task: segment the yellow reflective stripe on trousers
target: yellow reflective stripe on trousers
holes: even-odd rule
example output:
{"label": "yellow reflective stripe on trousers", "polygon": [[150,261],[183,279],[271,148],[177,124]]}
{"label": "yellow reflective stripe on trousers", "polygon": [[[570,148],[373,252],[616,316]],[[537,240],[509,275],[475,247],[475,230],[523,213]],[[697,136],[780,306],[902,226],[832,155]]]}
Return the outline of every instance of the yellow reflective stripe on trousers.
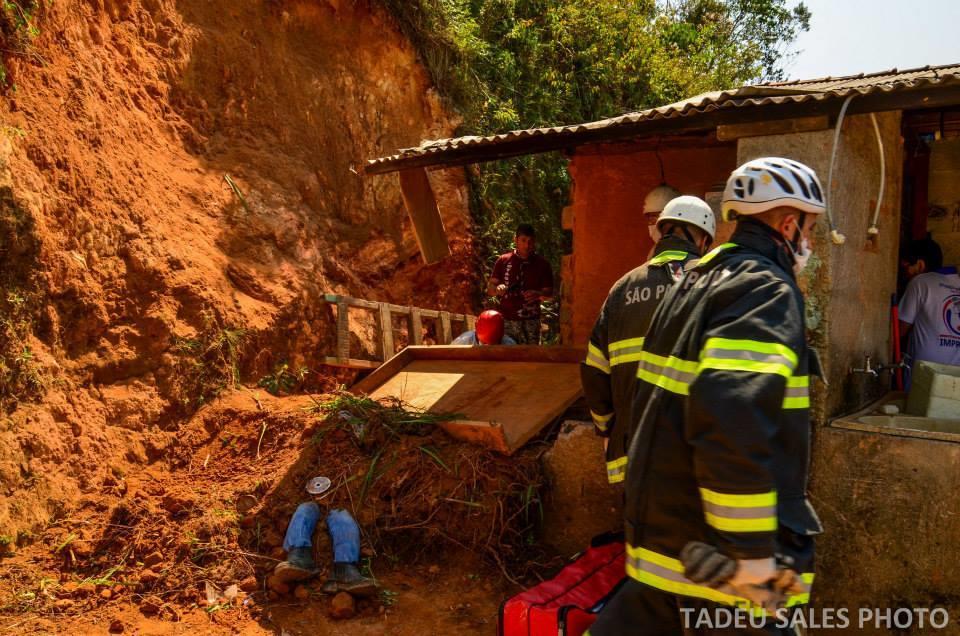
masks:
{"label": "yellow reflective stripe on trousers", "polygon": [[673,250],[667,250],[651,258],[648,264],[653,265],[659,265],[667,263],[686,259],[690,255],[686,252]]}
{"label": "yellow reflective stripe on trousers", "polygon": [[718,530],[728,532],[769,532],[777,530],[778,524],[776,513],[777,495],[776,491],[748,495],[723,493],[704,488],[700,488],[702,502],[707,523]]}
{"label": "yellow reflective stripe on trousers", "polygon": [[609,362],[611,367],[625,363],[639,361],[642,354],[642,348],[644,341],[644,337],[625,339],[612,342],[608,345],[610,356]]}
{"label": "yellow reflective stripe on trousers", "polygon": [[731,243],[727,242],[716,247],[701,258],[697,265],[698,267],[706,264],[713,260],[718,255],[724,251],[737,246],[735,243]]}
{"label": "yellow reflective stripe on trousers", "polygon": [[783,344],[740,339],[708,338],[700,355],[700,362],[697,373],[707,369],[727,370],[775,374],[790,378],[797,365],[797,355]]}
{"label": "yellow reflective stripe on trousers", "polygon": [[607,423],[612,419],[613,413],[605,415],[600,415],[596,413],[591,410],[590,412],[595,425],[601,432],[607,432]]}
{"label": "yellow reflective stripe on trousers", "polygon": [[684,360],[673,356],[666,357],[643,351],[638,362],[637,378],[675,393],[683,395],[689,395],[689,386],[696,378],[697,366],[696,362]]}
{"label": "yellow reflective stripe on trousers", "polygon": [[788,380],[782,409],[805,409],[810,407],[809,392],[809,376],[791,376]]}
{"label": "yellow reflective stripe on trousers", "polygon": [[607,473],[609,483],[618,483],[624,481],[626,473],[627,457],[624,456],[606,463]]}
{"label": "yellow reflective stripe on trousers", "polygon": [[[763,616],[764,612],[761,608],[754,606],[748,599],[692,582],[683,575],[684,567],[680,561],[641,547],[635,547],[627,544],[626,572],[629,576],[642,583],[669,593],[699,598],[731,606],[747,609],[759,616]],[[814,578],[814,573],[801,573],[801,580],[806,588],[805,592],[790,595],[786,603],[788,607],[807,603]]]}
{"label": "yellow reflective stripe on trousers", "polygon": [[585,360],[585,364],[595,368],[606,374],[610,374],[610,364],[603,352],[595,345],[592,342],[588,344],[588,352]]}

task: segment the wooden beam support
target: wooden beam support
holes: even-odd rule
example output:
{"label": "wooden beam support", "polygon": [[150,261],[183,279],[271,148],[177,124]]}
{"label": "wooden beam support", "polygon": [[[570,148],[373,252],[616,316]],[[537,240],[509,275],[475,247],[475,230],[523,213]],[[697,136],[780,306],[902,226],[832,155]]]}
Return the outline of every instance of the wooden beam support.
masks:
{"label": "wooden beam support", "polygon": [[347,302],[339,301],[337,304],[337,344],[336,359],[347,360],[350,356],[350,340],[349,317],[349,308]]}
{"label": "wooden beam support", "polygon": [[441,337],[441,343],[445,345],[449,345],[453,338],[452,334],[451,317],[449,312],[440,311]]}
{"label": "wooden beam support", "polygon": [[417,308],[411,308],[409,319],[410,341],[413,345],[422,345],[423,341],[422,334],[423,328],[421,315],[421,311]]}
{"label": "wooden beam support", "polygon": [[382,359],[384,361],[389,360],[395,353],[394,337],[392,319],[392,313],[388,304],[382,303],[379,308],[379,318],[378,322],[380,327],[381,333]]}
{"label": "wooden beam support", "polygon": [[826,115],[754,122],[738,124],[722,124],[717,127],[717,138],[722,141],[732,141],[742,138],[815,131],[824,130],[830,127],[830,118]]}
{"label": "wooden beam support", "polygon": [[412,222],[415,236],[425,263],[429,264],[437,262],[450,255],[450,250],[438,205],[425,170],[420,168],[399,171],[401,191],[405,206]]}

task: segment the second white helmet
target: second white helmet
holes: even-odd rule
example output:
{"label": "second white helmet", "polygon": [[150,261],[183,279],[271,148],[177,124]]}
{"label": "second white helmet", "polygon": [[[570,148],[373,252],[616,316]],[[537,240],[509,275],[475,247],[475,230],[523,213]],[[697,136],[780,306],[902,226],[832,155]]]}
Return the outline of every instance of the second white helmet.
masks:
{"label": "second white helmet", "polygon": [[818,214],[825,212],[824,193],[816,173],[806,165],[789,159],[774,157],[764,157],[747,162],[733,171],[728,179],[723,196],[722,209],[725,220],[737,215],[752,215],[782,206],[791,207],[807,213]]}
{"label": "second white helmet", "polygon": [[664,223],[670,221],[688,224],[699,228],[708,234],[711,240],[715,238],[716,226],[716,219],[713,211],[707,203],[698,197],[687,195],[676,197],[666,204],[657,221],[658,229]]}

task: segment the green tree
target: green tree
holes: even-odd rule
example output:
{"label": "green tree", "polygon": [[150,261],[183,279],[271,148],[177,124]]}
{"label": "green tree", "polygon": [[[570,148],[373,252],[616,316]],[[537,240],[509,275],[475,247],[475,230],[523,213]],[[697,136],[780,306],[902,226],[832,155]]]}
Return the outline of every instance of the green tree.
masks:
{"label": "green tree", "polygon": [[[464,117],[460,135],[486,135],[513,129],[580,123],[672,102],[694,94],[763,79],[780,79],[789,46],[800,32],[809,28],[809,12],[802,3],[789,10],[783,0],[682,0],[671,2],[651,0],[383,0],[421,53],[438,88]],[[477,165],[469,170],[481,242],[489,248],[491,257],[509,247],[516,223],[529,221],[537,228],[541,250],[556,266],[561,250],[560,212],[570,186],[565,161],[557,152]]]}

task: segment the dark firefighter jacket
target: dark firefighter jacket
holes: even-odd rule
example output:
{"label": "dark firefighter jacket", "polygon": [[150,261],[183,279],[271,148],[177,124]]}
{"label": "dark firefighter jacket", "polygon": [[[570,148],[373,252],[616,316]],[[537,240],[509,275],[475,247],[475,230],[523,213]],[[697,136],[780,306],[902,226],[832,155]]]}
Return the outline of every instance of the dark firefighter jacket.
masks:
{"label": "dark firefighter jacket", "polygon": [[591,333],[586,360],[581,365],[581,376],[585,397],[598,433],[609,438],[606,457],[607,476],[610,483],[623,482],[625,474],[627,442],[634,420],[629,413],[634,393],[639,352],[654,312],[668,290],[681,276],[684,265],[699,255],[695,245],[685,239],[670,235],[658,241],[652,259],[627,273],[612,286]]}
{"label": "dark firefighter jacket", "polygon": [[[809,394],[811,363],[819,376],[819,366],[808,351],[805,335],[803,299],[792,270],[792,258],[779,235],[758,221],[742,220],[731,240],[704,256],[665,297],[653,319],[640,355],[634,412],[638,414],[637,430],[629,445],[626,491],[627,574],[641,582],[668,592],[733,605],[747,601],[686,580],[678,557],[687,541],[702,541],[716,546],[725,554],[738,559],[766,558],[779,554],[792,559],[808,588],[813,582],[813,535],[821,532],[820,522],[806,498],[810,441]],[[791,596],[789,606],[809,601],[808,593]]]}

